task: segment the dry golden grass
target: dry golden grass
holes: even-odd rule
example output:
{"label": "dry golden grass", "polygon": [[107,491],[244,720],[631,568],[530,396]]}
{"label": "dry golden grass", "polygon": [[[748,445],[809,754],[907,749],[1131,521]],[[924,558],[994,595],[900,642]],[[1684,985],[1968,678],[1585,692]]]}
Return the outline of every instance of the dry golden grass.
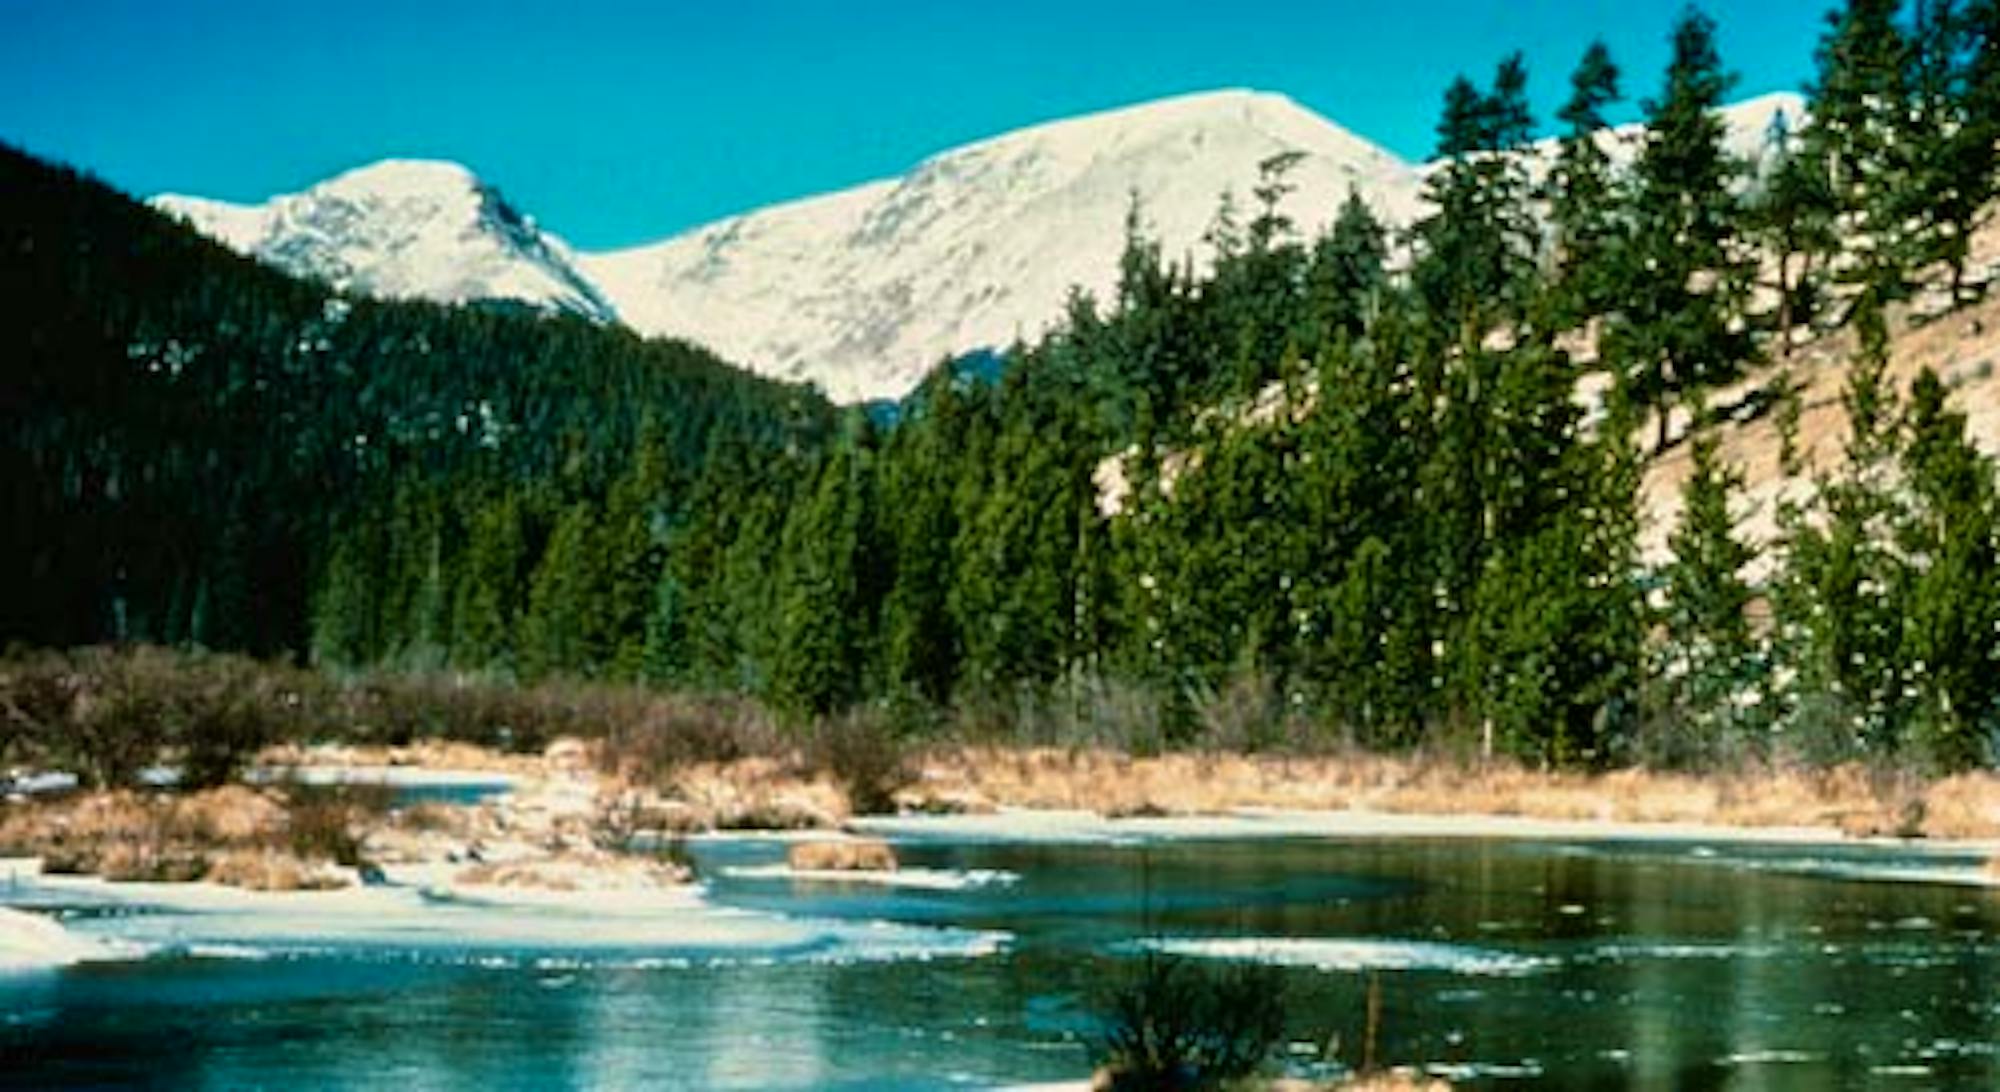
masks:
{"label": "dry golden grass", "polygon": [[224,852],[212,862],[202,877],[211,882],[255,891],[278,892],[328,890],[348,886],[345,877],[331,869],[326,862],[309,861],[277,849],[243,849]]}
{"label": "dry golden grass", "polygon": [[409,767],[424,769],[501,773],[524,777],[538,776],[548,768],[543,756],[505,752],[467,742],[425,738],[402,746],[329,744],[308,746],[285,744],[265,749],[259,754],[256,765],[280,769],[319,766]]}
{"label": "dry golden grass", "polygon": [[605,853],[575,852],[540,858],[479,864],[461,870],[455,878],[458,884],[559,892],[646,891],[675,887],[687,883],[693,876],[685,867],[658,859],[629,857]]}
{"label": "dry golden grass", "polygon": [[1990,773],[1974,773],[1954,776],[1931,784],[1922,796],[1923,807],[1922,828],[1927,836],[1939,838],[1972,839],[1988,839],[2000,837],[2000,777]]}
{"label": "dry golden grass", "polygon": [[339,882],[326,861],[293,852],[299,811],[276,790],[233,785],[183,796],[119,791],[82,794],[60,800],[19,804],[0,814],[0,852],[42,857],[45,871],[90,874],[120,882],[189,882],[202,879],[263,890],[313,889]]}
{"label": "dry golden grass", "polygon": [[1345,1092],[1446,1092],[1450,1087],[1447,1082],[1414,1071],[1393,1070],[1375,1074],[1354,1077],[1332,1086]]}
{"label": "dry golden grass", "polygon": [[1248,807],[1320,811],[1359,810],[1407,814],[1486,815],[1542,819],[1646,823],[1694,823],[1746,827],[1815,826],[1837,828],[1853,836],[1919,836],[1960,839],[2000,838],[2000,776],[1965,775],[1927,785],[1906,776],[1880,775],[1853,764],[1826,769],[1762,767],[1709,777],[1632,769],[1600,774],[1543,771],[1503,762],[1487,764],[1363,754],[1311,757],[1176,754],[1139,758],[1106,750],[976,748],[937,749],[921,758],[917,782],[899,794],[899,804],[911,811],[979,811],[1001,806],[1089,810],[1109,816],[1220,814]]}
{"label": "dry golden grass", "polygon": [[873,839],[852,838],[832,841],[799,842],[789,847],[787,857],[789,867],[798,871],[888,872],[898,869],[897,858],[888,843]]}
{"label": "dry golden grass", "polygon": [[99,848],[91,870],[106,880],[117,882],[142,882],[185,883],[201,879],[209,872],[209,858],[202,851],[181,845],[137,844],[119,843]]}
{"label": "dry golden grass", "polygon": [[713,829],[805,830],[836,828],[852,814],[846,793],[827,774],[801,771],[795,762],[759,757],[722,763],[708,762],[694,764],[675,773],[663,796],[668,800],[677,800],[693,810],[702,824]]}

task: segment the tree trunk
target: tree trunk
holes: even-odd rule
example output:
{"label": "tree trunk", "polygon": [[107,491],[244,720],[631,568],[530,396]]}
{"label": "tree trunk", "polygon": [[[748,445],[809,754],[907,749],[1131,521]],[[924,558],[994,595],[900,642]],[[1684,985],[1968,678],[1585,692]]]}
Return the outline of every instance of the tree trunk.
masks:
{"label": "tree trunk", "polygon": [[1778,320],[1781,360],[1789,361],[1792,349],[1791,331],[1794,313],[1794,291],[1789,274],[1791,257],[1789,251],[1780,254],[1778,271],[1780,292],[1780,300]]}

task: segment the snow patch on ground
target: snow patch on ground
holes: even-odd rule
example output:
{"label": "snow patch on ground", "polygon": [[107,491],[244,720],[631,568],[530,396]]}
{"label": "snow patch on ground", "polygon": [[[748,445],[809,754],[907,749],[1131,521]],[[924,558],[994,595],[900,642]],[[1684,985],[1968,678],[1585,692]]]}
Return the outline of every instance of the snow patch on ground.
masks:
{"label": "snow patch on ground", "polygon": [[125,957],[127,953],[103,941],[75,934],[51,916],[0,906],[0,974],[57,969],[79,963],[113,960]]}
{"label": "snow patch on ground", "polygon": [[[1002,932],[870,922],[823,920],[713,906],[698,887],[569,891],[522,889],[454,883],[449,865],[389,868],[389,884],[316,892],[264,893],[206,884],[113,884],[91,877],[41,877],[11,886],[0,898],[143,913],[109,913],[78,917],[66,933],[82,946],[64,951],[122,953],[125,958],[151,953],[261,955],[345,951],[404,953],[419,958],[517,958],[522,952],[685,960],[746,959],[860,961],[987,956],[1004,948],[1012,937]],[[8,909],[9,915],[40,923],[42,917]]]}
{"label": "snow patch on ground", "polygon": [[798,881],[818,883],[843,884],[932,891],[960,891],[1015,884],[1019,879],[1018,874],[1003,870],[949,870],[914,868],[902,868],[892,871],[827,870],[795,869],[783,864],[725,867],[722,875],[740,879]]}
{"label": "snow patch on ground", "polygon": [[1551,960],[1477,948],[1424,941],[1272,937],[1188,938],[1151,939],[1138,942],[1137,947],[1162,954],[1195,959],[1261,963],[1333,972],[1380,971],[1438,971],[1467,976],[1515,976],[1533,973],[1553,965]]}

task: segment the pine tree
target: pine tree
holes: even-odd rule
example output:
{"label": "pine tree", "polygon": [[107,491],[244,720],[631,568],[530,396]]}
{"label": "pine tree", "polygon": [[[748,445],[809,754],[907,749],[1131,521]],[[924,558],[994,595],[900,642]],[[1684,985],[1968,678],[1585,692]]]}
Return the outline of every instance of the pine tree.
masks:
{"label": "pine tree", "polygon": [[1971,237],[1986,221],[1991,203],[2000,193],[2000,114],[2000,0],[1971,0],[1959,13],[1957,31],[1946,51],[1957,50],[1951,62],[1954,74],[1949,84],[1951,128],[1934,163],[1942,176],[1935,195],[1936,217],[1943,235],[1941,256],[1951,269],[1953,300],[1962,301],[1966,293],[1965,276]]}
{"label": "pine tree", "polygon": [[959,672],[960,641],[949,612],[949,596],[953,575],[951,550],[958,531],[953,495],[959,465],[953,449],[967,423],[958,393],[950,383],[940,385],[918,418],[901,424],[888,449],[883,473],[882,506],[885,540],[892,546],[895,562],[893,582],[882,606],[881,638],[885,678],[893,697],[918,700],[940,706],[949,700]]}
{"label": "pine tree", "polygon": [[1433,316],[1450,325],[1461,345],[1475,345],[1495,326],[1525,318],[1540,233],[1527,202],[1531,191],[1524,152],[1531,140],[1533,122],[1526,103],[1526,64],[1518,53],[1501,62],[1490,93],[1482,94],[1462,76],[1449,87],[1439,128],[1438,156],[1444,163],[1427,181],[1426,195],[1434,211],[1411,230],[1417,253],[1411,275],[1411,286]]}
{"label": "pine tree", "polygon": [[1724,73],[1715,42],[1713,21],[1691,8],[1674,26],[1673,51],[1662,96],[1646,103],[1647,133],[1636,167],[1636,221],[1626,277],[1625,306],[1607,331],[1605,347],[1633,406],[1654,410],[1657,421],[1656,449],[1664,449],[1669,439],[1669,411],[1704,389],[1734,379],[1751,350],[1741,326],[1751,269],[1737,235],[1740,211],[1733,193],[1743,167],[1726,152],[1724,121],[1716,114],[1734,78]]}
{"label": "pine tree", "polygon": [[1912,567],[1900,655],[1907,668],[1913,708],[1913,730],[1931,763],[1946,772],[1986,765],[2000,727],[2000,501],[1996,497],[1994,465],[1967,439],[1964,414],[1948,409],[1946,388],[1933,371],[1925,369],[1913,384],[1900,467],[1912,498],[1898,533],[1898,548]]}
{"label": "pine tree", "polygon": [[779,580],[776,645],[771,668],[771,693],[780,707],[800,716],[824,715],[847,708],[867,692],[869,680],[863,676],[870,661],[881,591],[874,568],[883,560],[874,540],[872,431],[857,411],[846,424],[847,435],[824,461],[812,491],[785,522],[782,547],[783,567]]}
{"label": "pine tree", "polygon": [[1664,740],[1655,759],[1675,764],[1711,764],[1724,759],[1731,748],[1746,743],[1753,705],[1761,696],[1762,660],[1751,634],[1747,612],[1753,595],[1743,574],[1756,552],[1739,540],[1729,504],[1744,482],[1740,471],[1719,461],[1716,435],[1706,430],[1693,441],[1691,473],[1683,488],[1681,519],[1668,541],[1671,559],[1661,571],[1661,638],[1652,670],[1665,689],[1665,708],[1655,713],[1680,729]]}
{"label": "pine tree", "polygon": [[1361,336],[1382,306],[1382,299],[1389,286],[1387,264],[1389,255],[1386,230],[1358,191],[1351,189],[1332,227],[1316,243],[1306,278],[1307,344],[1321,344],[1343,335],[1351,338]]}
{"label": "pine tree", "polygon": [[1805,135],[1807,155],[1828,180],[1841,216],[1841,233],[1850,262],[1841,279],[1871,291],[1879,303],[1902,299],[1907,293],[1911,257],[1905,223],[1913,189],[1913,150],[1908,143],[1911,94],[1908,86],[1910,45],[1896,21],[1902,0],[1851,0],[1830,15],[1816,54],[1817,77],[1810,90],[1810,123]]}
{"label": "pine tree", "polygon": [[454,598],[451,661],[459,670],[511,672],[514,666],[514,625],[527,600],[529,547],[522,501],[511,491],[477,508],[469,523],[468,537],[457,568]]}
{"label": "pine tree", "polygon": [[1871,290],[1860,297],[1854,315],[1861,350],[1850,367],[1843,403],[1849,423],[1842,470],[1819,480],[1812,511],[1784,513],[1784,576],[1777,597],[1779,657],[1791,680],[1787,704],[1793,738],[1810,755],[1828,759],[1891,753],[1902,743],[1907,686],[1901,654],[1906,575],[1889,535],[1900,519],[1892,473],[1898,445],[1893,391],[1886,385],[1887,333],[1879,301]]}
{"label": "pine tree", "polygon": [[607,669],[612,678],[637,679],[646,671],[649,626],[658,609],[659,586],[664,569],[669,525],[668,457],[664,437],[656,424],[643,424],[631,462],[607,495],[602,536],[609,579],[604,626],[612,643]]}
{"label": "pine tree", "polygon": [[1781,357],[1790,358],[1794,327],[1811,322],[1817,309],[1818,279],[1824,266],[1818,264],[1837,252],[1840,244],[1833,228],[1837,210],[1826,177],[1805,154],[1786,114],[1775,115],[1767,140],[1769,168],[1747,211],[1747,231],[1767,255],[1775,258],[1779,307],[1775,321]]}
{"label": "pine tree", "polygon": [[383,551],[379,530],[365,523],[336,532],[317,582],[312,613],[312,662],[323,667],[359,668],[376,664],[385,652],[379,598],[384,579],[379,566]]}
{"label": "pine tree", "polygon": [[590,503],[573,504],[557,522],[531,580],[527,609],[519,619],[515,641],[522,677],[533,680],[557,676],[596,677],[608,664],[617,644],[611,627],[613,575],[609,565],[599,510]]}
{"label": "pine tree", "polygon": [[1497,355],[1480,470],[1484,542],[1463,630],[1449,668],[1457,678],[1462,704],[1483,716],[1496,745],[1522,757],[1557,763],[1605,762],[1634,705],[1641,635],[1635,570],[1637,468],[1621,435],[1582,436],[1580,413],[1571,399],[1572,369],[1565,356],[1544,344],[1528,344]]}
{"label": "pine tree", "polygon": [[1430,409],[1420,403],[1403,357],[1407,318],[1393,302],[1363,340],[1328,343],[1316,355],[1319,391],[1340,391],[1340,397],[1315,399],[1298,432],[1296,457],[1281,469],[1299,534],[1291,587],[1294,657],[1324,708],[1359,737],[1384,743],[1412,742],[1433,697],[1429,606],[1435,595],[1417,493],[1420,458],[1418,426]]}
{"label": "pine tree", "polygon": [[1545,191],[1553,230],[1553,278],[1558,299],[1556,308],[1561,324],[1575,326],[1610,310],[1618,301],[1618,252],[1624,236],[1624,219],[1618,178],[1603,142],[1613,139],[1603,111],[1620,100],[1620,72],[1603,41],[1592,42],[1571,78],[1571,97],[1558,115],[1566,127]]}

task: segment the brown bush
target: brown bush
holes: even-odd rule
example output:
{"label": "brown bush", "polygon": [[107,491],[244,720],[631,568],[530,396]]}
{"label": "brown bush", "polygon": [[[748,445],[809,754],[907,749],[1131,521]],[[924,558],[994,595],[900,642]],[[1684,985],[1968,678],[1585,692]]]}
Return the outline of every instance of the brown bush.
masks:
{"label": "brown bush", "polygon": [[641,701],[635,692],[625,702],[607,703],[607,717],[599,724],[603,742],[597,752],[600,770],[639,783],[658,783],[682,768],[701,763],[727,763],[745,758],[783,753],[784,747],[775,720],[760,705],[743,698],[704,696],[645,695]]}
{"label": "brown bush", "polygon": [[799,842],[790,846],[787,853],[788,867],[798,871],[836,871],[889,872],[898,869],[898,861],[891,847],[881,840],[853,838],[829,841]]}
{"label": "brown bush", "polygon": [[362,853],[363,827],[380,819],[389,810],[395,794],[387,785],[359,783],[330,786],[291,785],[286,788],[287,804],[286,844],[291,852],[305,859],[328,860],[347,867],[360,867],[364,862]]}
{"label": "brown bush", "polygon": [[318,682],[306,673],[231,656],[176,652],[148,647],[121,649],[94,646],[65,653],[43,652],[0,663],[0,751],[37,764],[71,769],[92,786],[117,787],[132,784],[140,770],[153,763],[176,763],[186,787],[200,788],[227,782],[261,748],[302,733]]}
{"label": "brown bush", "polygon": [[203,876],[211,882],[255,891],[282,892],[336,889],[347,885],[345,878],[329,869],[324,863],[306,860],[279,850],[233,850],[215,859]]}
{"label": "brown bush", "polygon": [[200,851],[180,846],[164,846],[148,844],[115,844],[103,848],[98,854],[94,871],[105,880],[116,882],[146,882],[187,883],[203,878],[209,870],[209,859]]}
{"label": "brown bush", "polygon": [[855,814],[894,813],[896,794],[912,782],[914,775],[900,739],[882,718],[861,713],[852,713],[820,721],[814,731],[809,757],[810,764],[829,773],[847,796],[850,809]]}

